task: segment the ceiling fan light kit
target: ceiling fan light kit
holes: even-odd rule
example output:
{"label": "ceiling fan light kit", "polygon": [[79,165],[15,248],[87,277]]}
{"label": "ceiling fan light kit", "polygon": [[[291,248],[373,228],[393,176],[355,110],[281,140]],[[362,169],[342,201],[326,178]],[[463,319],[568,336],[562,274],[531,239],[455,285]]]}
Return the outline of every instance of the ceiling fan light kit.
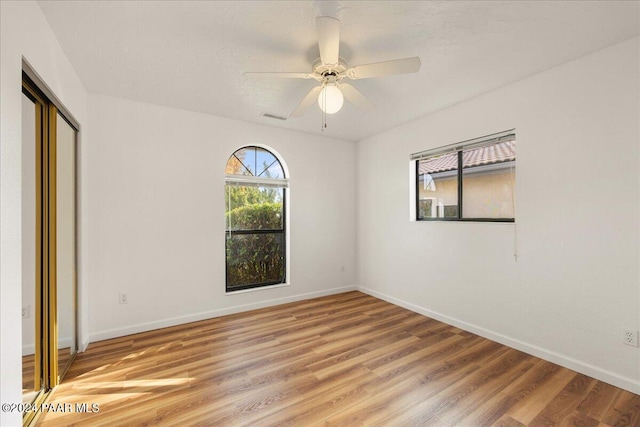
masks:
{"label": "ceiling fan light kit", "polygon": [[344,96],[342,92],[336,83],[334,77],[333,82],[328,82],[324,84],[322,89],[318,97],[318,104],[321,110],[327,114],[333,114],[337,112],[342,108],[344,101]]}
{"label": "ceiling fan light kit", "polygon": [[[342,108],[345,99],[360,108],[368,110],[373,108],[373,104],[355,87],[341,81],[346,78],[353,80],[417,72],[421,67],[420,57],[414,57],[361,65],[349,68],[344,60],[339,57],[340,31],[340,21],[332,17],[322,16],[316,18],[316,27],[320,54],[320,58],[313,64],[311,73],[297,72],[288,72],[244,73],[247,75],[254,76],[306,79],[315,79],[321,85],[312,88],[294,110],[290,116],[295,117],[301,117],[311,106],[316,101],[324,114],[334,114]],[[326,122],[322,128],[326,128]]]}

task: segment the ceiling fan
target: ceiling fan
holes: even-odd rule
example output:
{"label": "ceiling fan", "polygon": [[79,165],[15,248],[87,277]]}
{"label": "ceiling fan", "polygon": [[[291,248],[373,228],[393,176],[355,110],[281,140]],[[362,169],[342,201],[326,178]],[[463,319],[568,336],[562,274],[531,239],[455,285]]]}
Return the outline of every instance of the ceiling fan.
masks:
{"label": "ceiling fan", "polygon": [[419,56],[349,67],[345,61],[339,57],[340,31],[340,21],[334,17],[322,16],[316,18],[316,26],[320,55],[313,65],[311,72],[248,72],[244,75],[252,76],[303,79],[314,79],[321,84],[312,88],[297,106],[291,115],[293,117],[301,117],[316,100],[324,113],[331,114],[338,112],[341,108],[345,99],[355,105],[366,110],[373,108],[373,103],[369,100],[357,89],[342,80],[347,79],[354,80],[417,72],[420,68],[421,64]]}

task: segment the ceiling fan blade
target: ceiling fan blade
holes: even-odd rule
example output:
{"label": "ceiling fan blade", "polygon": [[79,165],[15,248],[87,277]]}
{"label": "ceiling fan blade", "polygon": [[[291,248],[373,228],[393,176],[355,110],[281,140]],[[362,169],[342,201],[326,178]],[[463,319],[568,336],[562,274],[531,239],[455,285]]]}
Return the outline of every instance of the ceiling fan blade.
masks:
{"label": "ceiling fan blade", "polygon": [[368,64],[352,67],[346,71],[346,76],[352,79],[360,79],[385,76],[417,72],[420,68],[421,62],[419,57],[410,57],[412,58],[407,58]]}
{"label": "ceiling fan blade", "polygon": [[315,78],[313,74],[309,73],[295,72],[245,72],[244,75],[252,77],[266,77],[287,78],[308,79]]}
{"label": "ceiling fan blade", "polygon": [[317,86],[312,88],[303,99],[297,106],[290,116],[295,117],[301,117],[307,110],[310,106],[317,102],[318,97],[323,86]]}
{"label": "ceiling fan blade", "polygon": [[364,96],[361,92],[351,85],[346,83],[343,83],[338,86],[346,99],[353,104],[362,109],[366,110],[370,110],[374,108],[374,104],[370,100]]}
{"label": "ceiling fan blade", "polygon": [[338,19],[326,16],[316,17],[316,24],[320,55],[322,63],[327,65],[338,64],[339,60],[340,27],[340,22]]}

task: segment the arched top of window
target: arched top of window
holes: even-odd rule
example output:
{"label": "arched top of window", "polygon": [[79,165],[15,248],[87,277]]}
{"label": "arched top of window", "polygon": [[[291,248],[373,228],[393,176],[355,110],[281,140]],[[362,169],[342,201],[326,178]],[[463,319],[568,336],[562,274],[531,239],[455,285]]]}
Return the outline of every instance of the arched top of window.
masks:
{"label": "arched top of window", "polygon": [[246,146],[235,151],[228,160],[225,171],[226,175],[230,175],[260,178],[263,179],[286,179],[283,167],[275,155],[266,149],[255,146]]}

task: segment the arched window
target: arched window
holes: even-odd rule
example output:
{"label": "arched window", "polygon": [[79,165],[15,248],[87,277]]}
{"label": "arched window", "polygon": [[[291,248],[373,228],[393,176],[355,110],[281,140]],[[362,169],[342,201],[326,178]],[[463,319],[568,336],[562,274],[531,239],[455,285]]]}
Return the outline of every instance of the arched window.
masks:
{"label": "arched window", "polygon": [[283,166],[274,154],[263,148],[255,146],[246,146],[234,152],[229,159],[226,166],[225,189],[226,205],[226,292],[286,283],[286,194],[288,183]]}

